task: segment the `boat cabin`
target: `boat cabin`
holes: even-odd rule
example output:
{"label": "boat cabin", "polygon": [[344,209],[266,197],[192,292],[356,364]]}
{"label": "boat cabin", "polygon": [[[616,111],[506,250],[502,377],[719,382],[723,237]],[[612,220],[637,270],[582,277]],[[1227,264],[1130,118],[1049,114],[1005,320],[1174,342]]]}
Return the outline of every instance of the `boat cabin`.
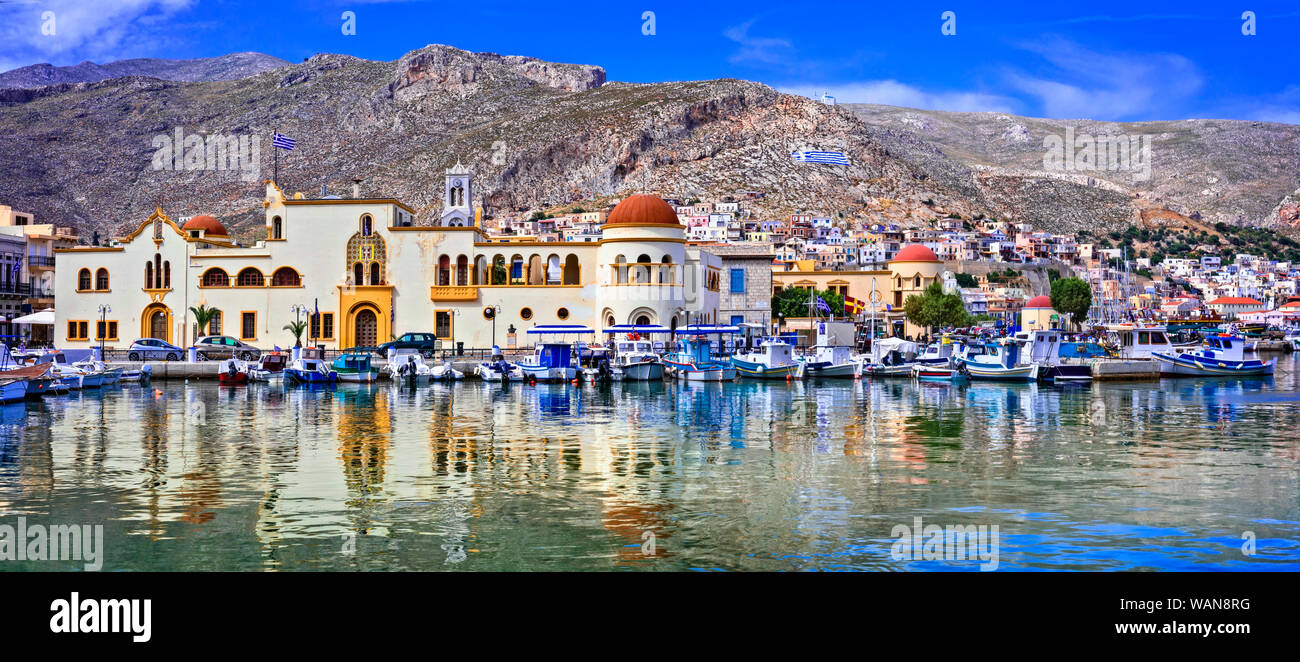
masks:
{"label": "boat cabin", "polygon": [[1164,326],[1138,326],[1126,325],[1113,325],[1105,327],[1107,341],[1116,347],[1119,358],[1124,359],[1150,359],[1153,352],[1171,352],[1174,348],[1168,337]]}

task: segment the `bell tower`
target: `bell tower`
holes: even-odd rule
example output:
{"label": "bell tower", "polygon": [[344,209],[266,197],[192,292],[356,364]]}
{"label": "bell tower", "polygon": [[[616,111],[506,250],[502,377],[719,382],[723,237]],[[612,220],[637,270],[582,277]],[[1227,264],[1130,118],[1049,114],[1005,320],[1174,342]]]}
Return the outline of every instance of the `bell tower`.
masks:
{"label": "bell tower", "polygon": [[456,165],[446,170],[443,204],[443,210],[439,220],[439,225],[445,227],[468,227],[473,225],[474,216],[472,194],[472,173],[458,161]]}

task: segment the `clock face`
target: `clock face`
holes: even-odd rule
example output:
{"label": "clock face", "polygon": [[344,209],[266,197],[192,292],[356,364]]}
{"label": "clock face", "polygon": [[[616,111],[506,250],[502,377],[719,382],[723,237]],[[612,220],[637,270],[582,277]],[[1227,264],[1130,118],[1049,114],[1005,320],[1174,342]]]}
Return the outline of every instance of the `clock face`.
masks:
{"label": "clock face", "polygon": [[459,179],[455,180],[454,180],[453,184],[454,186],[459,187],[463,186],[463,181]]}

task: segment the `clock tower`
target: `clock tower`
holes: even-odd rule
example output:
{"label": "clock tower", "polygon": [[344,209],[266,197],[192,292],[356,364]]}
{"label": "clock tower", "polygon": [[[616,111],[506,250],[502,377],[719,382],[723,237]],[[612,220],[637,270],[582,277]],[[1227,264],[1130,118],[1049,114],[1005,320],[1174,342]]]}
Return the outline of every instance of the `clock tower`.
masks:
{"label": "clock tower", "polygon": [[443,209],[439,221],[439,225],[445,227],[468,227],[473,225],[474,219],[472,204],[472,173],[458,161],[456,165],[446,170]]}

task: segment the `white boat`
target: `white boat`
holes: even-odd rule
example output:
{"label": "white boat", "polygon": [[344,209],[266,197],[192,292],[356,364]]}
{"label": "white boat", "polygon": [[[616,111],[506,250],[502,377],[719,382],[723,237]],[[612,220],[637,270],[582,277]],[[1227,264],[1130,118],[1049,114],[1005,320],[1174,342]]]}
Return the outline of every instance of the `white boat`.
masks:
{"label": "white boat", "polygon": [[955,361],[958,369],[972,379],[1011,381],[1036,381],[1040,367],[1038,363],[1021,363],[1022,350],[1021,343],[1013,339],[1001,339],[981,345],[967,345]]}
{"label": "white boat", "polygon": [[811,356],[801,357],[806,366],[806,371],[809,377],[834,378],[857,378],[861,376],[863,368],[861,358],[853,356],[851,347],[838,346],[816,345]]}
{"label": "white boat", "polygon": [[731,360],[739,375],[747,378],[771,380],[802,379],[805,375],[806,363],[795,360],[792,345],[779,338],[769,337],[763,339],[754,350],[733,355]]}
{"label": "white boat", "polygon": [[506,361],[499,347],[494,344],[492,354],[488,361],[483,362],[475,367],[475,374],[485,381],[522,381],[524,377],[523,371]]}
{"label": "white boat", "polygon": [[612,365],[613,379],[623,381],[651,381],[664,379],[664,364],[660,358],[653,350],[653,344],[647,340],[628,340],[616,343],[615,348],[614,360]]}
{"label": "white boat", "polygon": [[1168,354],[1175,351],[1164,325],[1153,325],[1125,323],[1107,325],[1103,327],[1108,344],[1115,350],[1117,358],[1128,360],[1153,358],[1153,353],[1158,352]]}
{"label": "white boat", "polygon": [[418,349],[398,349],[392,353],[382,371],[387,378],[402,386],[411,386],[428,385],[431,374],[431,368],[424,362],[424,358]]}
{"label": "white boat", "polygon": [[256,366],[250,367],[248,371],[249,381],[266,382],[273,382],[282,381],[284,377],[284,370],[287,366],[289,357],[285,353],[271,352],[262,355],[259,359]]}
{"label": "white boat", "polygon": [[916,358],[920,352],[919,346],[914,342],[895,337],[875,339],[872,343],[869,353],[861,359],[863,364],[862,374],[872,377],[902,377],[910,375],[912,366],[916,363]]}
{"label": "white boat", "polygon": [[53,364],[53,371],[58,380],[70,390],[99,387],[102,382],[102,374],[92,375],[69,362],[67,357],[62,351],[54,350],[39,356],[36,360],[37,364],[48,363]]}
{"label": "white boat", "polygon": [[1047,381],[1059,382],[1072,381],[1090,381],[1092,377],[1092,361],[1084,358],[1069,358],[1062,355],[1062,336],[1060,331],[1055,329],[1019,332],[1015,339],[1025,345],[1021,357],[1021,362],[1026,364],[1035,363],[1039,364],[1038,378]]}
{"label": "white boat", "polygon": [[433,367],[430,371],[430,379],[438,381],[449,381],[460,380],[464,378],[464,373],[453,368],[451,361],[447,361],[440,365]]}
{"label": "white boat", "polygon": [[118,383],[121,379],[123,371],[121,368],[112,368],[102,361],[91,359],[87,359],[73,363],[73,365],[89,374],[97,374],[101,376],[101,385],[105,386]]}
{"label": "white boat", "polygon": [[1247,344],[1242,338],[1225,334],[1207,336],[1201,348],[1174,353],[1155,352],[1152,358],[1161,364],[1161,374],[1166,375],[1199,376],[1265,376],[1273,374],[1277,359],[1271,359],[1267,362],[1257,359],[1246,359],[1244,356]]}

